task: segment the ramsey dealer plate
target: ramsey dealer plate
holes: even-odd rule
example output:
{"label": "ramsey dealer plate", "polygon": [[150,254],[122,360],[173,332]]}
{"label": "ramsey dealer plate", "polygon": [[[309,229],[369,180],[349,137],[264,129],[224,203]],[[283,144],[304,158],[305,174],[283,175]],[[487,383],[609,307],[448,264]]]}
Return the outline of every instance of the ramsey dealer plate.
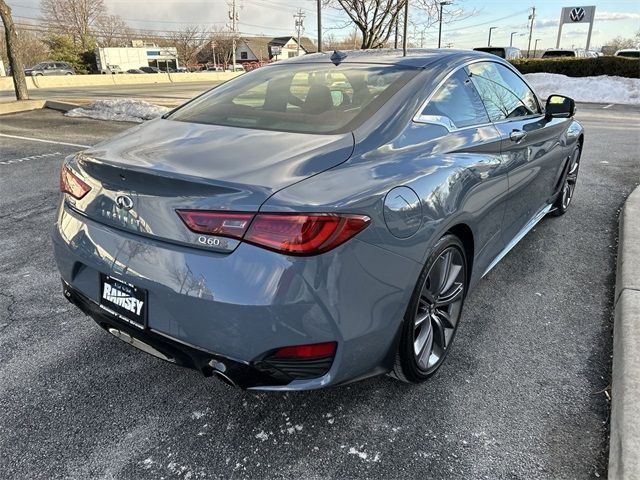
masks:
{"label": "ramsey dealer plate", "polygon": [[100,307],[113,314],[125,321],[140,328],[144,328],[145,324],[147,305],[147,291],[130,284],[118,280],[104,274],[100,274],[101,295],[100,300]]}

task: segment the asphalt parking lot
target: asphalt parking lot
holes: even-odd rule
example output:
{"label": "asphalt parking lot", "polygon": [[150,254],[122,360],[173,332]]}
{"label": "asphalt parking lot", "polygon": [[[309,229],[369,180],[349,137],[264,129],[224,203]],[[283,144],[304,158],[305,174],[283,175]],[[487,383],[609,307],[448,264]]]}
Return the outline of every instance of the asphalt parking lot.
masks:
{"label": "asphalt parking lot", "polygon": [[618,209],[640,180],[640,108],[581,104],[578,115],[587,134],[576,194],[569,212],[563,217],[545,219],[484,279],[468,299],[454,348],[437,376],[425,385],[407,386],[384,376],[324,391],[293,393],[254,393],[235,390],[218,381],[172,366],[134,349],[107,334],[63,298],[49,239],[58,199],[58,169],[63,157],[128,128],[130,124],[64,117],[56,111],[44,110],[0,117],[0,405],[0,477],[22,479],[85,478],[349,478],[358,477],[460,479],[592,478],[605,476],[608,450],[608,401]]}

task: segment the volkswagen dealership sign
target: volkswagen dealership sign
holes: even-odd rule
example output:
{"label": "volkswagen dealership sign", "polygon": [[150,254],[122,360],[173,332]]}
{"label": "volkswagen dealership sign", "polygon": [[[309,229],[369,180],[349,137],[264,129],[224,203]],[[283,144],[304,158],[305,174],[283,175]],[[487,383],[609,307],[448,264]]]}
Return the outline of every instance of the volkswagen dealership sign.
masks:
{"label": "volkswagen dealership sign", "polygon": [[595,14],[595,6],[576,6],[574,7],[563,7],[561,13],[556,48],[560,48],[561,35],[563,26],[566,23],[574,24],[579,23],[589,23],[589,28],[587,36],[586,49],[588,50],[589,48]]}

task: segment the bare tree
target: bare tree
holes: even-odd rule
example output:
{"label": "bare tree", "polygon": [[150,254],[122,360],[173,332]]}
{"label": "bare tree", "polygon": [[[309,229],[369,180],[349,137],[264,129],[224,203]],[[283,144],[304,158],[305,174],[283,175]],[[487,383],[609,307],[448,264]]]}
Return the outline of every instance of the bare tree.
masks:
{"label": "bare tree", "polygon": [[[49,53],[47,46],[38,38],[37,31],[37,26],[24,25],[16,28],[18,37],[18,53],[24,66],[31,66],[48,59]],[[1,28],[0,35],[0,57],[7,66],[9,64],[8,59],[5,30]]]}
{"label": "bare tree", "polygon": [[354,23],[362,35],[362,39],[361,48],[365,49],[372,48],[380,48],[386,45],[395,27],[396,20],[401,13],[407,0],[335,0]]}
{"label": "bare tree", "polygon": [[203,63],[226,64],[232,61],[234,33],[228,30],[217,28],[209,33],[208,38],[203,47],[197,54],[197,58],[198,62]]}
{"label": "bare tree", "polygon": [[179,30],[171,32],[166,36],[171,42],[172,46],[175,46],[179,63],[184,66],[187,66],[195,62],[197,54],[202,47],[204,43],[205,34],[204,29],[198,26],[187,26]]}
{"label": "bare tree", "polygon": [[9,63],[13,78],[15,92],[17,100],[29,100],[24,71],[24,65],[18,51],[18,35],[12,17],[10,7],[6,4],[4,0],[0,0],[0,16],[4,25],[5,35],[5,39],[7,48]]}
{"label": "bare tree", "polygon": [[132,37],[132,30],[120,16],[116,15],[104,15],[96,19],[94,30],[98,45],[102,47],[115,47],[127,45]]}
{"label": "bare tree", "polygon": [[[427,30],[438,22],[442,0],[325,0],[325,4],[337,6],[343,10],[355,24],[360,33],[362,39],[361,48],[380,48],[389,45],[389,40],[392,34],[400,33],[405,3],[410,2],[411,12],[409,16],[409,23],[415,32],[420,31],[423,37]],[[473,15],[476,11],[467,11],[460,7],[456,7],[443,10],[442,24],[449,24]],[[395,32],[398,27],[400,32]]]}
{"label": "bare tree", "polygon": [[42,21],[51,33],[68,36],[73,39],[74,43],[80,46],[83,50],[87,50],[92,43],[92,29],[97,25],[99,18],[107,16],[107,11],[103,0],[42,0],[40,5],[42,16]]}

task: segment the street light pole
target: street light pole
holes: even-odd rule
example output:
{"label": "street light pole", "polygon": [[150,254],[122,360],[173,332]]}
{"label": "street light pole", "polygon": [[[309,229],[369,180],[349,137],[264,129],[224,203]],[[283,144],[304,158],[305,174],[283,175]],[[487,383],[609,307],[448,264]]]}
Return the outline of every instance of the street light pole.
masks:
{"label": "street light pole", "polygon": [[499,28],[494,26],[492,27],[490,27],[489,32],[488,41],[488,45],[486,46],[490,47],[491,45],[491,40],[492,30]]}
{"label": "street light pole", "polygon": [[439,2],[439,23],[438,44],[438,48],[441,48],[442,25],[443,11],[443,6],[452,4],[452,2],[450,1],[443,1]]}
{"label": "street light pole", "polygon": [[409,4],[409,0],[405,0],[404,9],[404,15],[403,38],[403,56],[407,56],[407,44],[408,26]]}
{"label": "street light pole", "polygon": [[519,32],[511,32],[510,39],[510,47],[514,46],[513,45],[513,38],[514,34],[516,34]]}
{"label": "street light pole", "polygon": [[538,41],[541,39],[537,39],[535,40],[534,53],[534,57],[538,56],[537,55],[537,49]]}
{"label": "street light pole", "polygon": [[318,29],[317,36],[317,48],[318,52],[322,52],[323,48],[322,43],[322,30],[321,7],[321,0],[317,0],[317,31]]}

